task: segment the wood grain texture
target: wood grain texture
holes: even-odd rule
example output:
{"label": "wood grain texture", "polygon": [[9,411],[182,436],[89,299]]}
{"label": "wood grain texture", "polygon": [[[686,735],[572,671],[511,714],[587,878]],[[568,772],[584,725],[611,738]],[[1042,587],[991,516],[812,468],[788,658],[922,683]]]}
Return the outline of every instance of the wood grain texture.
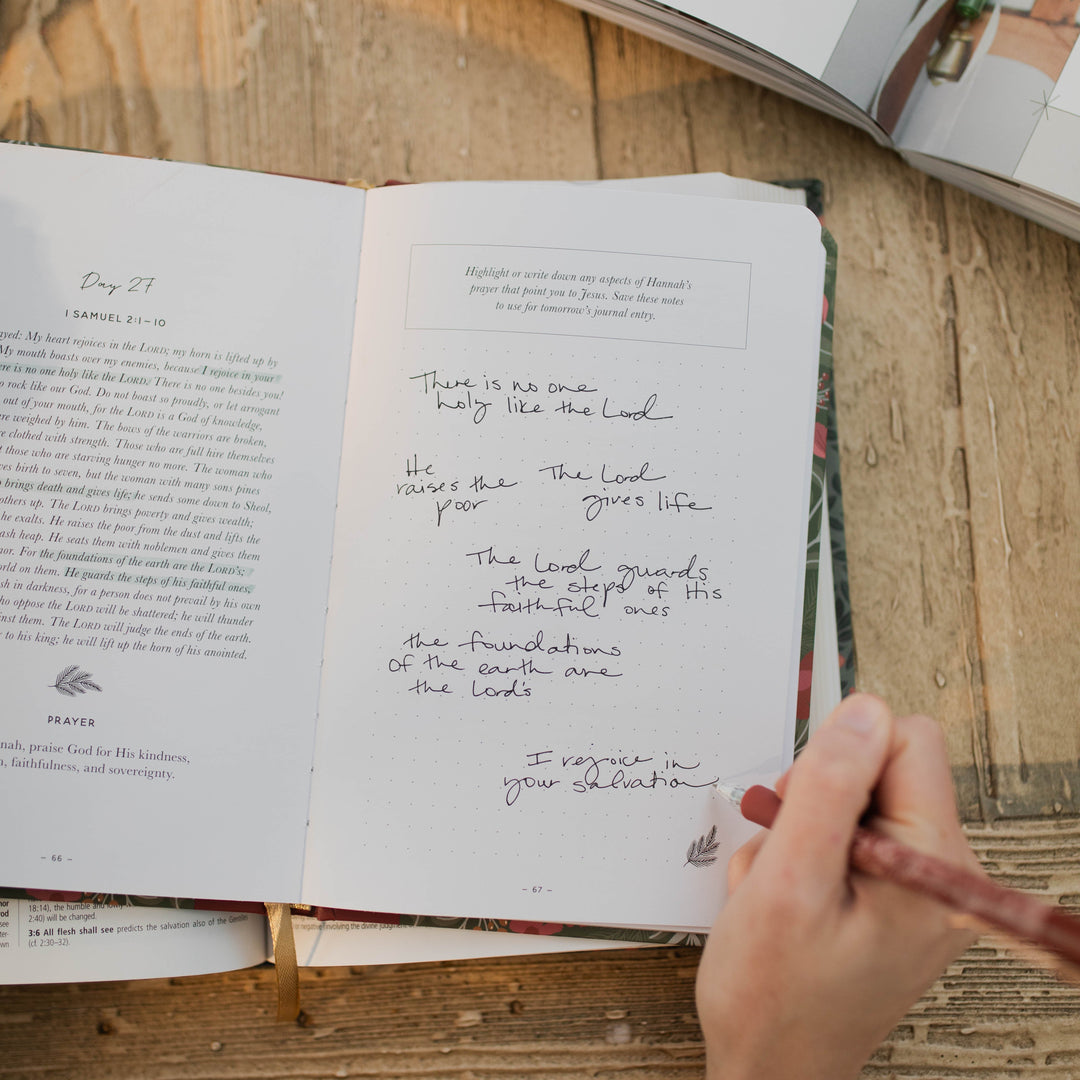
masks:
{"label": "wood grain texture", "polygon": [[949,193],[955,224],[949,260],[959,305],[973,313],[957,330],[962,425],[971,497],[974,574],[985,688],[988,765],[982,779],[998,813],[1008,815],[1077,813],[1077,762],[1080,740],[1074,712],[1080,671],[1076,630],[1080,616],[1076,511],[1080,506],[1074,442],[1078,403],[1076,381],[1080,319],[1077,245],[970,199],[962,205]]}
{"label": "wood grain texture", "polygon": [[[837,394],[860,683],[905,711],[928,711],[943,720],[971,840],[995,878],[1080,909],[1080,729],[1074,717],[1080,693],[1080,454],[1080,246],[918,173],[850,127],[551,0],[8,0],[0,6],[0,135],[12,138],[322,177],[367,179],[580,178],[717,170],[764,179],[818,177],[826,183],[826,221],[838,240]],[[265,969],[196,979],[0,989],[0,1078],[243,1078],[364,1076],[593,1078],[622,1072],[653,1079],[701,1075],[703,1056],[693,1006],[693,949],[303,972],[304,1023],[275,1025],[272,972]],[[987,940],[951,967],[884,1044],[863,1075],[877,1078],[1063,1078],[1080,1076],[1080,995]]]}

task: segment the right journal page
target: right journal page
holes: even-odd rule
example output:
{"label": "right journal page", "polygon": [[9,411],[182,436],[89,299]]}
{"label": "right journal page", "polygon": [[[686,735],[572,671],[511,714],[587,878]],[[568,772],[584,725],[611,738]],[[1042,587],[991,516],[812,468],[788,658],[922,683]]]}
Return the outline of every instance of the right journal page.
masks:
{"label": "right journal page", "polygon": [[722,897],[725,860],[748,833],[712,792],[715,780],[770,781],[791,757],[824,263],[818,221],[804,208],[567,186],[451,184],[387,189],[369,194],[338,505],[304,887],[306,901],[333,906],[396,912],[693,928],[710,925]]}

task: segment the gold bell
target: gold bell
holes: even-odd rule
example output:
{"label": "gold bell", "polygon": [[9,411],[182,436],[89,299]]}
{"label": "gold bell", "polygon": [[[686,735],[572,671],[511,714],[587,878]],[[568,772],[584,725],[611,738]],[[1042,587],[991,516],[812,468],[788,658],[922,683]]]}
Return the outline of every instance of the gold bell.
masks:
{"label": "gold bell", "polygon": [[945,81],[957,82],[961,78],[972,56],[974,45],[973,35],[968,31],[957,28],[950,32],[945,41],[927,63],[927,72],[932,82],[937,83]]}

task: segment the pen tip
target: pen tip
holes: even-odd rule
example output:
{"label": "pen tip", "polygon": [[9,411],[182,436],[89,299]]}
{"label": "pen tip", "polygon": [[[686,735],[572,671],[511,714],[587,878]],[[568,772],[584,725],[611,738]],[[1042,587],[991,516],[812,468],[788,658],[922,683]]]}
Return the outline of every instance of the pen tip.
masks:
{"label": "pen tip", "polygon": [[738,809],[744,796],[746,793],[746,789],[737,785],[718,781],[713,786],[719,795],[732,805]]}

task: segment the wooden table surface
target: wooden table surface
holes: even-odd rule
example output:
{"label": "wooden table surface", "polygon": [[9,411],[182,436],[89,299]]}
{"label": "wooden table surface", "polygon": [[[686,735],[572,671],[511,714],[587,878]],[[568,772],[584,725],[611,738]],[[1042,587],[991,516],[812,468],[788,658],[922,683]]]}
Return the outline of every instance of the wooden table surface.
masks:
{"label": "wooden table surface", "polygon": [[[839,242],[836,379],[859,682],[903,711],[929,711],[945,724],[963,814],[973,843],[995,879],[1080,907],[1080,724],[1080,246],[916,172],[857,131],[767,91],[549,0],[9,0],[0,7],[0,133],[4,137],[320,177],[412,180],[618,177],[713,170],[764,179],[818,177],[826,183],[826,220]],[[0,988],[0,1077],[143,1078],[413,1076],[699,1076],[704,1060],[692,997],[696,950],[667,950],[302,972],[303,1022],[275,1024],[272,970],[161,981]],[[915,1007],[867,1066],[866,1077],[1080,1077],[1080,994],[984,941],[964,955]]]}

